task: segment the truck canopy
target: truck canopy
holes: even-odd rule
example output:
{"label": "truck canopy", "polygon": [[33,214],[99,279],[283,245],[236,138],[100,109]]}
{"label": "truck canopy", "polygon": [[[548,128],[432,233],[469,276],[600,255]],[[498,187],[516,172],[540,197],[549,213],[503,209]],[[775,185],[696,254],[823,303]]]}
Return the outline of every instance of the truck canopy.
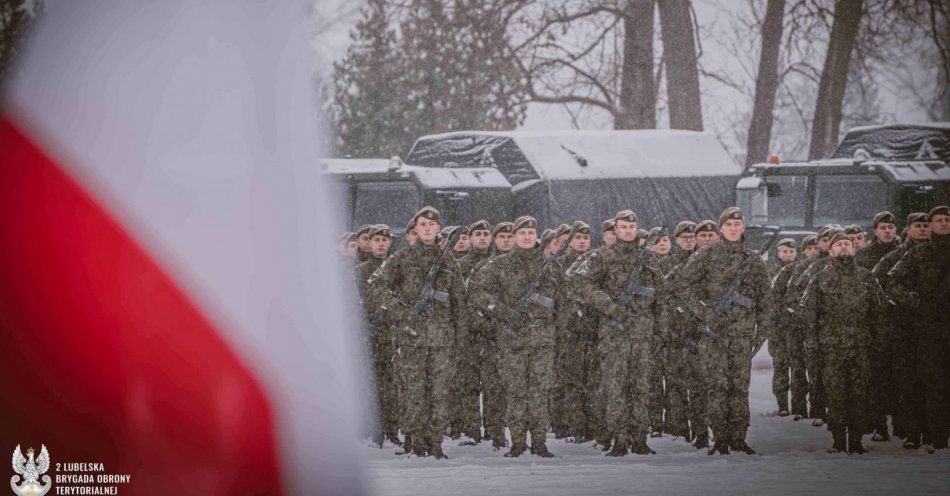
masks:
{"label": "truck canopy", "polygon": [[919,124],[897,124],[851,128],[845,135],[831,158],[861,158],[855,155],[861,149],[867,158],[887,160],[937,160],[950,163],[950,121]]}

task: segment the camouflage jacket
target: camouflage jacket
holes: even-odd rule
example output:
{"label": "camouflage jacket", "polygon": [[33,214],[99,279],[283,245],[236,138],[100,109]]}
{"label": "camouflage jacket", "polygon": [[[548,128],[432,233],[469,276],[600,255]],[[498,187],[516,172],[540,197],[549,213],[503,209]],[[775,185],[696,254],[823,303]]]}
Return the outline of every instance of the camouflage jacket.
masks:
{"label": "camouflage jacket", "polygon": [[896,240],[890,243],[881,243],[874,239],[871,243],[861,248],[855,255],[855,261],[859,266],[868,270],[872,270],[877,263],[888,253],[898,248],[901,244]]}
{"label": "camouflage jacket", "polygon": [[[785,295],[787,307],[792,309],[793,311],[797,311],[800,305],[801,298],[807,285],[808,280],[802,277],[805,272],[814,264],[828,256],[827,252],[820,252],[815,256],[806,258],[797,263],[794,267],[788,280]],[[799,285],[803,280],[804,284]]]}
{"label": "camouflage jacket", "polygon": [[517,247],[507,253],[492,258],[473,274],[469,284],[469,302],[473,309],[492,320],[496,329],[507,329],[496,334],[497,344],[506,347],[547,346],[555,344],[555,319],[562,296],[559,292],[563,271],[555,261],[543,277],[528,308],[528,314],[523,316],[514,315],[512,310],[525,293],[529,285],[538,275],[543,263],[543,254],[539,247],[523,249]]}
{"label": "camouflage jacket", "polygon": [[488,259],[492,256],[492,250],[490,249],[478,250],[473,248],[463,257],[459,259],[460,274],[463,280],[467,282],[471,276],[476,266],[481,262]]}
{"label": "camouflage jacket", "polygon": [[373,300],[371,296],[367,291],[367,282],[372,275],[381,265],[386,258],[379,258],[374,256],[356,266],[352,272],[356,289],[359,297],[368,317],[372,321],[378,307],[378,303]]}
{"label": "camouflage jacket", "polygon": [[885,329],[884,310],[886,300],[882,289],[869,270],[859,267],[853,262],[842,262],[833,258],[809,282],[801,303],[803,320],[805,324],[805,340],[806,352],[812,356],[819,353],[867,350],[872,346],[879,350]]}
{"label": "camouflage jacket", "polygon": [[661,269],[653,262],[646,265],[639,275],[639,281],[642,286],[656,290],[654,296],[636,296],[631,309],[622,309],[617,299],[623,291],[632,271],[638,263],[642,249],[637,243],[619,240],[612,245],[597,249],[573,271],[572,277],[576,277],[581,293],[585,295],[586,303],[602,315],[599,332],[601,339],[625,336],[652,340],[657,329],[666,329],[667,325],[665,321],[669,295]]}
{"label": "camouflage jacket", "polygon": [[878,280],[878,281],[887,292],[889,284],[889,280],[888,273],[901,259],[907,251],[921,242],[909,238],[896,249],[886,254],[873,268],[872,272]]}
{"label": "camouflage jacket", "polygon": [[[725,327],[734,328],[733,323],[740,322],[746,324],[735,328],[735,332],[753,332],[752,324],[757,325],[760,333],[764,333],[770,309],[769,291],[771,286],[765,262],[756,253],[746,248],[744,242],[722,241],[702,248],[688,260],[677,276],[675,289],[679,292],[687,309],[710,327]],[[752,309],[738,304],[732,305],[728,316],[717,315],[712,309],[733,283],[741,266],[751,259],[751,269],[738,287],[738,293],[752,301]]]}
{"label": "camouflage jacket", "polygon": [[411,248],[398,252],[384,261],[367,282],[374,301],[385,314],[391,324],[397,326],[397,341],[401,344],[415,346],[451,346],[455,340],[455,326],[461,316],[460,311],[464,288],[458,269],[458,264],[451,252],[446,257],[441,270],[435,281],[435,290],[447,295],[446,302],[432,301],[433,315],[429,318],[411,315],[410,307],[420,293],[428,273],[439,253],[439,247],[418,242]]}
{"label": "camouflage jacket", "polygon": [[924,326],[924,337],[950,339],[950,314],[946,309],[946,302],[950,300],[950,235],[939,236],[931,235],[931,241],[914,246],[904,256],[888,273],[891,281],[888,290],[893,299],[907,308],[917,308],[918,319]]}

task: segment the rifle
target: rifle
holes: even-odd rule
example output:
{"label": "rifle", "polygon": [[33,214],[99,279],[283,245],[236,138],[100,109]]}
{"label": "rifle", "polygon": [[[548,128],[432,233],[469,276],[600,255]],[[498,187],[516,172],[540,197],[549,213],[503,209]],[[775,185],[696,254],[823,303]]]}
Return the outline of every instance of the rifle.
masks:
{"label": "rifle", "polygon": [[[546,308],[551,308],[554,303],[553,299],[549,298],[537,293],[537,290],[550,269],[556,261],[567,249],[573,237],[570,237],[549,260],[543,262],[539,270],[522,295],[516,303],[510,309],[512,313],[522,316],[528,314],[532,303],[538,304]],[[504,331],[512,336],[516,334],[508,323],[501,325]]]}
{"label": "rifle", "polygon": [[460,233],[459,229],[455,228],[449,236],[448,242],[439,254],[428,272],[423,285],[418,296],[414,299],[410,307],[411,312],[416,315],[429,319],[432,315],[433,305],[432,300],[447,304],[449,296],[447,292],[436,291],[434,287],[438,273],[442,270],[442,266],[447,255],[453,249],[454,244]]}
{"label": "rifle", "polygon": [[[653,255],[650,247],[654,246],[665,236],[669,236],[665,228],[652,242],[643,246],[639,257],[636,264],[628,277],[623,290],[617,298],[617,302],[621,307],[632,310],[636,313],[636,308],[631,304],[635,303],[637,297],[643,296],[650,297],[656,295],[656,289],[644,286],[640,281],[640,275],[649,262]],[[609,316],[609,324],[620,327],[620,323],[612,316]]]}
{"label": "rifle", "polygon": [[737,304],[749,309],[754,306],[754,302],[749,298],[739,293],[738,289],[747,276],[756,259],[761,259],[761,256],[768,251],[776,240],[781,229],[776,226],[769,226],[764,229],[772,232],[772,235],[759,251],[755,257],[750,257],[742,266],[734,279],[720,299],[711,308],[718,314],[727,316],[731,313],[732,305]]}

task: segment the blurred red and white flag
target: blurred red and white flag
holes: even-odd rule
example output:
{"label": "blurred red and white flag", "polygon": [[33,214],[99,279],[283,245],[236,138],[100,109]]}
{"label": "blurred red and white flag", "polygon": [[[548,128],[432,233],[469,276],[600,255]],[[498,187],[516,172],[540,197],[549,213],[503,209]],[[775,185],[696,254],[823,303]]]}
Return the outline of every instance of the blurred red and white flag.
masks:
{"label": "blurred red and white flag", "polygon": [[326,258],[339,227],[315,168],[319,111],[314,92],[315,63],[309,45],[309,1],[197,0],[146,1],[51,1],[37,22],[17,68],[6,84],[0,136],[0,393],[0,432],[4,449],[47,446],[52,462],[102,462],[106,472],[133,475],[119,494],[356,494],[362,492],[356,459],[353,350],[333,259]]}

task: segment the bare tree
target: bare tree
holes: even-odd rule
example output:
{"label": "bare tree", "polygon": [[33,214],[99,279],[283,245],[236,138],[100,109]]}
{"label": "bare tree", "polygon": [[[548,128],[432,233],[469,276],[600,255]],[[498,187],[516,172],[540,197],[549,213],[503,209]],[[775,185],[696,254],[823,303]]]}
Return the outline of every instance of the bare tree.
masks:
{"label": "bare tree", "polygon": [[654,67],[653,48],[655,0],[630,0],[623,12],[623,58],[621,75],[620,111],[615,120],[615,129],[651,129],[656,127],[656,93],[654,81]]}
{"label": "bare tree", "polygon": [[665,61],[670,122],[670,127],[674,129],[686,129],[702,131],[703,127],[697,59],[696,39],[691,8],[689,0],[659,0],[659,13]]}
{"label": "bare tree", "polygon": [[755,97],[749,129],[746,159],[746,166],[767,159],[771,137],[771,133],[774,116],[773,112],[779,81],[778,69],[780,46],[782,35],[785,0],[768,0],[765,17],[761,31],[761,50],[756,80]]}

